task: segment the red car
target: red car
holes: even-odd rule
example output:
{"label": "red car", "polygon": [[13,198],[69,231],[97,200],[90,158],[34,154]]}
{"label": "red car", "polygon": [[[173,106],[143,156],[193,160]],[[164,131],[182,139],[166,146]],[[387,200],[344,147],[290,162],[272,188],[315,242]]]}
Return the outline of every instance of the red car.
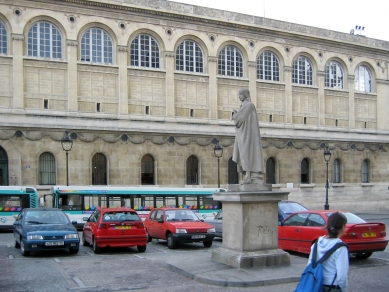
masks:
{"label": "red car", "polygon": [[[288,250],[308,254],[310,253],[311,245],[320,237],[327,234],[326,226],[329,215],[337,210],[309,210],[297,212],[285,219],[278,228],[278,244],[280,249]],[[340,239],[349,246],[349,253],[354,255],[358,258],[367,258],[371,256],[374,251],[384,251],[388,243],[388,239],[386,236],[386,227],[384,223],[376,222],[367,222],[354,214],[344,211],[337,211],[344,214],[347,218],[347,222],[345,234]]]}
{"label": "red car", "polygon": [[188,209],[170,208],[154,208],[149,214],[144,222],[148,235],[148,239],[149,243],[153,238],[167,240],[167,245],[169,249],[175,249],[178,243],[182,243],[203,242],[204,247],[211,247],[215,236],[216,236],[215,229],[212,225],[205,223],[199,219],[193,211]]}
{"label": "red car", "polygon": [[127,208],[104,208],[106,209],[96,210],[89,218],[85,217],[83,218],[86,222],[83,229],[82,242],[84,246],[92,245],[94,253],[101,253],[101,249],[107,247],[128,247],[137,246],[138,252],[145,252],[147,244],[147,234],[143,222],[136,212],[135,210]]}

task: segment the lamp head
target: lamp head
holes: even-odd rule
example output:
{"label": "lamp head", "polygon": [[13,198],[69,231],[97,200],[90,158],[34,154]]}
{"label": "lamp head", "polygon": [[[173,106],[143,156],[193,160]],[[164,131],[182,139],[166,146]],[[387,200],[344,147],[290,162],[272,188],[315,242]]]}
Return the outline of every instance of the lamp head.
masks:
{"label": "lamp head", "polygon": [[324,158],[326,162],[329,162],[331,157],[331,151],[330,151],[328,146],[326,146],[326,147],[323,154],[324,154]]}
{"label": "lamp head", "polygon": [[67,131],[66,132],[64,137],[63,137],[61,141],[62,147],[64,151],[71,151],[72,145],[73,145],[73,141],[70,137]]}
{"label": "lamp head", "polygon": [[214,147],[214,153],[217,158],[221,158],[222,157],[223,149],[223,148],[219,141],[218,141],[216,145]]}

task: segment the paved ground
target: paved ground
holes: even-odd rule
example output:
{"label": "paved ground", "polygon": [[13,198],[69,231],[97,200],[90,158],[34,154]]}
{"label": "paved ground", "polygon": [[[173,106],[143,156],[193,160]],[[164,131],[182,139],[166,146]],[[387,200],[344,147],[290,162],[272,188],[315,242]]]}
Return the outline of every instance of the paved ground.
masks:
{"label": "paved ground", "polygon": [[[0,292],[23,291],[51,291],[91,291],[167,291],[171,292],[180,291],[225,291],[229,292],[238,291],[247,291],[276,292],[293,291],[296,286],[296,282],[275,284],[276,279],[288,278],[288,281],[297,281],[307,261],[307,255],[291,254],[292,265],[288,271],[277,268],[259,269],[236,269],[211,261],[211,253],[213,249],[220,247],[222,243],[220,239],[215,240],[214,245],[209,249],[204,248],[201,244],[186,244],[175,250],[168,250],[165,241],[154,241],[148,244],[146,253],[139,253],[134,249],[126,249],[110,250],[98,255],[94,254],[90,247],[82,247],[77,255],[71,255],[67,252],[36,253],[29,257],[21,257],[20,250],[13,247],[13,233],[0,233]],[[349,286],[348,291],[356,292],[363,291],[385,292],[389,290],[389,248],[384,252],[374,253],[372,257],[366,260],[359,260],[350,257]],[[389,226],[389,214],[376,215],[370,213],[362,216],[369,220],[383,221]],[[257,281],[266,286],[250,287],[235,287],[231,285],[245,286],[241,283]],[[208,284],[211,279],[214,285]],[[226,287],[220,285],[230,285]]]}

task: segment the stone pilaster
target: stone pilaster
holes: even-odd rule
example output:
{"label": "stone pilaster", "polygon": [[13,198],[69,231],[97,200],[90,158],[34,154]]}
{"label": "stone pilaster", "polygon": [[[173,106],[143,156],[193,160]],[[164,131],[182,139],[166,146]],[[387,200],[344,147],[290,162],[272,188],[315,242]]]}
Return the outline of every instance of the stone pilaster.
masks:
{"label": "stone pilaster", "polygon": [[325,72],[323,71],[318,71],[317,74],[318,95],[318,103],[319,101],[318,108],[318,125],[321,126],[325,126],[325,96],[324,92],[325,84]]}
{"label": "stone pilaster", "polygon": [[118,71],[119,77],[118,75],[119,91],[119,107],[118,111],[119,115],[128,115],[129,111],[129,107],[128,100],[129,98],[128,93],[129,91],[127,71],[128,61],[128,47],[126,46],[118,46],[117,48],[118,60],[118,64],[119,68]]}
{"label": "stone pilaster", "polygon": [[257,109],[257,88],[256,84],[257,76],[257,63],[255,62],[249,61],[247,64],[248,68],[249,86],[251,100]]}
{"label": "stone pilaster", "polygon": [[165,51],[165,54],[164,54],[166,62],[166,100],[166,116],[170,117],[175,116],[175,88],[174,84],[175,84],[174,78],[175,66],[175,53],[171,51]]}
{"label": "stone pilaster", "polygon": [[209,81],[209,115],[211,119],[218,119],[218,93],[217,76],[218,70],[217,65],[218,59],[217,57],[213,57],[209,56],[208,59]]}
{"label": "stone pilaster", "polygon": [[13,95],[12,110],[15,112],[24,112],[24,61],[23,63],[24,35],[22,34],[12,34],[13,58]]}
{"label": "stone pilaster", "polygon": [[78,40],[67,40],[66,42],[68,54],[68,85],[67,83],[68,89],[68,101],[67,105],[68,109],[70,115],[77,115],[78,111],[78,75],[77,56]]}
{"label": "stone pilaster", "polygon": [[355,75],[349,75],[347,80],[349,95],[349,127],[350,129],[354,129],[355,127],[355,82]]}
{"label": "stone pilaster", "polygon": [[284,72],[285,92],[285,122],[288,123],[292,123],[293,119],[292,115],[293,111],[293,107],[292,100],[293,102],[292,89],[292,72],[293,68],[290,66],[284,66]]}

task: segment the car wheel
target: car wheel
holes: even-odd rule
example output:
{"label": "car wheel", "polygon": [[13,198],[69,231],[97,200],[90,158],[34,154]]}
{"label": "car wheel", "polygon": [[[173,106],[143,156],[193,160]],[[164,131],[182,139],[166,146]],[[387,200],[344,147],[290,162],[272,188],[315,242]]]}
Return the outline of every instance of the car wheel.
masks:
{"label": "car wheel", "polygon": [[146,250],[147,245],[146,247],[146,245],[142,246],[138,245],[137,248],[138,252],[145,252]]}
{"label": "car wheel", "polygon": [[146,231],[148,236],[147,241],[147,242],[151,242],[152,241],[152,237],[150,235],[146,229]]}
{"label": "car wheel", "polygon": [[69,250],[70,254],[77,254],[79,252],[79,248],[78,247],[76,248],[70,248]]}
{"label": "car wheel", "polygon": [[20,247],[21,253],[23,256],[28,256],[30,255],[30,251],[26,251],[25,248],[24,243],[21,239],[20,243]]}
{"label": "car wheel", "polygon": [[96,252],[96,254],[101,252],[101,248],[97,246],[97,243],[94,237],[93,240],[93,250],[95,254]]}
{"label": "car wheel", "polygon": [[84,232],[82,235],[82,242],[83,246],[89,246],[89,241],[88,243],[85,239]]}
{"label": "car wheel", "polygon": [[169,249],[175,249],[177,244],[176,243],[174,239],[172,234],[170,232],[167,236],[167,245]]}
{"label": "car wheel", "polygon": [[207,248],[212,246],[213,242],[212,240],[208,241],[203,241],[203,242],[204,247],[208,247]]}
{"label": "car wheel", "polygon": [[367,252],[365,253],[359,253],[355,254],[355,257],[359,259],[365,259],[369,258],[372,254],[372,252]]}
{"label": "car wheel", "polygon": [[14,247],[16,248],[20,248],[20,244],[15,240]]}

